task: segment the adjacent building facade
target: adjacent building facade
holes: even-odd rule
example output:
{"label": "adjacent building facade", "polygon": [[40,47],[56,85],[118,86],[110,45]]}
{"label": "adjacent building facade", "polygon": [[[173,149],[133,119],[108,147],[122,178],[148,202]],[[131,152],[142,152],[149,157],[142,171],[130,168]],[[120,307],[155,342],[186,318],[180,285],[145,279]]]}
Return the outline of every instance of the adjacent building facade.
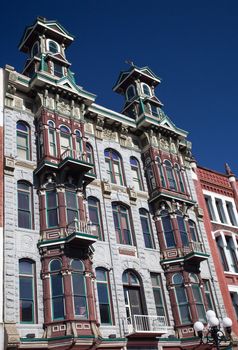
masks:
{"label": "adjacent building facade", "polygon": [[[208,219],[203,196],[209,196],[203,185],[202,168],[196,169],[191,154],[191,144],[187,139],[187,132],[178,128],[163,111],[163,104],[154,93],[161,80],[147,67],[132,66],[120,74],[113,90],[125,97],[125,103],[120,114],[95,103],[96,96],[77,85],[66,54],[67,47],[73,42],[73,36],[58,23],[40,17],[26,29],[18,48],[27,55],[24,71],[18,74],[12,66],[6,66],[0,73],[2,95],[0,99],[0,133],[3,126],[2,159],[0,173],[4,187],[0,193],[1,209],[0,224],[3,229],[3,242],[0,241],[0,267],[4,288],[0,293],[4,307],[0,317],[0,326],[4,324],[5,334],[2,340],[6,349],[129,349],[153,350],[158,349],[192,349],[200,343],[194,334],[193,325],[197,320],[205,322],[205,311],[212,308],[219,317],[226,316],[232,308],[234,321],[237,308],[236,270],[238,261],[232,260],[236,240],[237,200],[215,197],[225,202],[228,228],[223,228],[216,235],[219,247],[229,246],[226,253],[233,270],[224,274],[223,283],[228,283],[231,300],[223,303],[224,285],[220,283],[218,260],[214,250],[211,233],[217,230]],[[228,184],[236,181],[230,175],[224,177]]]}

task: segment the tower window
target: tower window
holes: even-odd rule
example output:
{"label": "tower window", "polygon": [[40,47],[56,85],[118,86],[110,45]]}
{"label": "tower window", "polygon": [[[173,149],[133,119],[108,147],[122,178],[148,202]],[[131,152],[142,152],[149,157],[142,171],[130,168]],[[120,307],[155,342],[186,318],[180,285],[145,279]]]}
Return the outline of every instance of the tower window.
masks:
{"label": "tower window", "polygon": [[31,51],[32,55],[32,57],[36,56],[39,52],[39,43],[37,42],[35,42],[33,46]]}
{"label": "tower window", "polygon": [[46,201],[47,219],[47,226],[48,228],[57,227],[58,225],[58,211],[57,198],[57,194],[55,190],[48,190],[50,191],[46,191]]}
{"label": "tower window", "polygon": [[177,187],[176,182],[174,176],[173,168],[171,164],[167,159],[164,163],[165,165],[166,170],[167,178],[169,184],[169,188],[176,191],[177,189]]}
{"label": "tower window", "polygon": [[179,311],[181,324],[189,323],[191,322],[191,318],[190,313],[188,301],[186,290],[184,286],[184,283],[182,275],[178,273],[173,276],[172,281],[174,285],[174,289],[177,302],[178,308]]}
{"label": "tower window", "polygon": [[62,77],[63,75],[63,67],[59,64],[55,62],[54,63],[54,75],[58,77]]}
{"label": "tower window", "polygon": [[53,41],[49,41],[48,44],[48,48],[51,53],[55,53],[59,52],[59,47],[57,43]]}
{"label": "tower window", "polygon": [[60,260],[56,259],[55,259],[50,262],[51,281],[51,291],[52,311],[52,318],[53,320],[62,319],[64,318],[64,298],[63,283],[61,271],[62,265]]}
{"label": "tower window", "polygon": [[127,100],[131,100],[135,95],[135,89],[133,85],[131,85],[127,88],[126,93]]}
{"label": "tower window", "polygon": [[167,246],[167,248],[171,248],[175,247],[175,241],[173,228],[170,215],[169,214],[167,210],[165,210],[161,212],[161,216],[163,229],[165,241]]}
{"label": "tower window", "polygon": [[151,95],[151,91],[150,87],[146,84],[142,84],[142,88],[143,94],[150,97]]}
{"label": "tower window", "polygon": [[84,269],[85,271],[84,265],[81,260],[75,260],[72,260],[71,264],[72,272],[72,288],[73,292],[74,310],[75,316],[82,318],[86,318],[88,317],[87,304],[87,296],[86,289],[85,276]]}

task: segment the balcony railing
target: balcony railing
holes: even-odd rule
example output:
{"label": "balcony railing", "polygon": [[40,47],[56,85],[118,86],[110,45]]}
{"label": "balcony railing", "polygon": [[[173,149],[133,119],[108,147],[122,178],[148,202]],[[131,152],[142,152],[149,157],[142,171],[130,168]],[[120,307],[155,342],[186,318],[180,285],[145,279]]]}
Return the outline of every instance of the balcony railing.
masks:
{"label": "balcony railing", "polygon": [[170,329],[172,327],[168,327],[164,316],[139,315],[134,315],[126,319],[123,319],[123,323],[125,334],[128,335],[137,333],[138,334],[146,334],[163,334],[167,333]]}
{"label": "balcony railing", "polygon": [[91,221],[79,221],[76,217],[73,222],[68,225],[67,231],[67,235],[69,235],[76,232],[77,233],[82,233],[88,235],[97,236],[97,229],[96,225],[93,225]]}
{"label": "balcony railing", "polygon": [[69,148],[65,150],[61,155],[61,161],[65,160],[67,158],[73,158],[71,159],[87,162],[87,160],[86,153],[77,151]]}

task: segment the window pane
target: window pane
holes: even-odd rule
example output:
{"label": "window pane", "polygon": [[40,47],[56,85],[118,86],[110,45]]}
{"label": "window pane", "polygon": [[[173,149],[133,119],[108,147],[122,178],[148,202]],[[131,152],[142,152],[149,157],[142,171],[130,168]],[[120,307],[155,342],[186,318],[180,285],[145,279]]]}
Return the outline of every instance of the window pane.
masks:
{"label": "window pane", "polygon": [[25,274],[32,275],[32,263],[27,261],[20,261],[19,266],[19,273],[21,274]]}
{"label": "window pane", "polygon": [[26,322],[30,323],[33,322],[33,303],[32,301],[22,300],[20,301],[21,317],[21,322]]}
{"label": "window pane", "polygon": [[74,294],[80,295],[83,296],[85,295],[85,289],[84,280],[84,276],[78,273],[74,273],[72,274],[73,284],[73,288]]}
{"label": "window pane", "polygon": [[74,296],[74,301],[75,315],[80,316],[86,318],[87,318],[87,309],[86,298],[82,296]]}
{"label": "window pane", "polygon": [[63,297],[56,297],[58,298],[54,298],[52,302],[53,304],[53,319],[65,318],[64,317],[64,302]]}
{"label": "window pane", "polygon": [[32,282],[33,282],[31,277],[21,277],[20,280],[20,299],[28,299],[33,300],[33,287]]}
{"label": "window pane", "polygon": [[108,299],[107,284],[99,283],[97,284],[98,288],[98,293],[99,303],[101,303],[105,304],[109,303]]}
{"label": "window pane", "polygon": [[53,275],[51,276],[52,280],[52,294],[53,298],[54,296],[58,296],[63,294],[62,283],[62,276],[60,275]]}
{"label": "window pane", "polygon": [[101,304],[99,305],[100,313],[101,323],[104,324],[111,324],[110,313],[110,306],[107,304]]}

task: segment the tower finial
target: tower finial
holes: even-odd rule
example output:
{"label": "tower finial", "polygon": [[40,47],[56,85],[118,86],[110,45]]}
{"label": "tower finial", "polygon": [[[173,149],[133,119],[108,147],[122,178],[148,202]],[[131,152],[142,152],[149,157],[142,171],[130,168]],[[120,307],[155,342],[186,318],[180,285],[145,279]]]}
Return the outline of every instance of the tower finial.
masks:
{"label": "tower finial", "polygon": [[225,163],[225,170],[227,175],[229,176],[233,176],[234,175],[229,165],[227,164],[229,163]]}
{"label": "tower finial", "polygon": [[134,62],[130,60],[126,60],[125,63],[128,64],[133,67],[135,66]]}

